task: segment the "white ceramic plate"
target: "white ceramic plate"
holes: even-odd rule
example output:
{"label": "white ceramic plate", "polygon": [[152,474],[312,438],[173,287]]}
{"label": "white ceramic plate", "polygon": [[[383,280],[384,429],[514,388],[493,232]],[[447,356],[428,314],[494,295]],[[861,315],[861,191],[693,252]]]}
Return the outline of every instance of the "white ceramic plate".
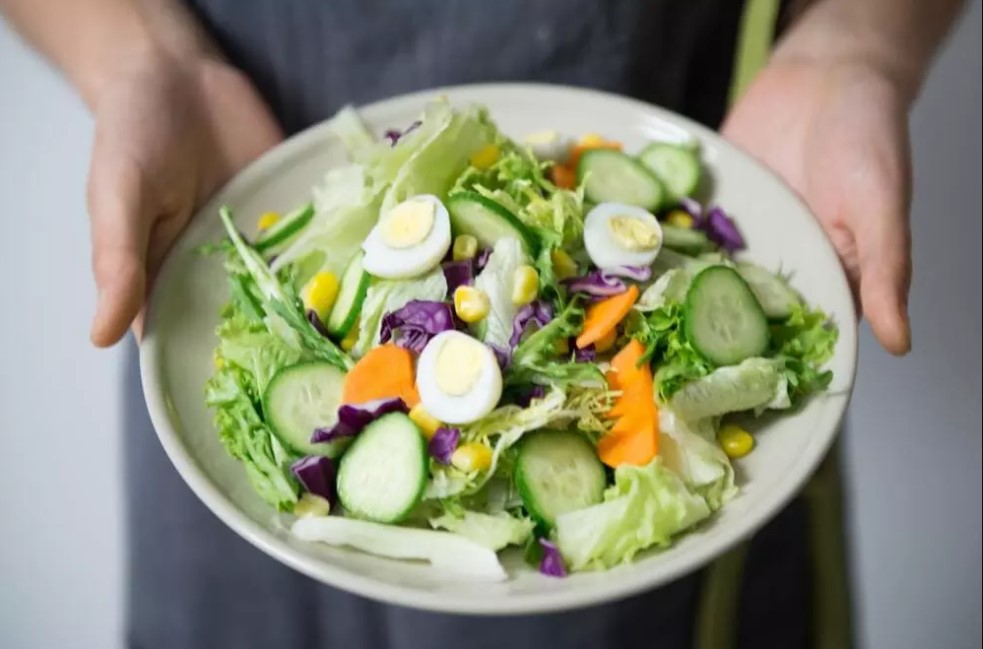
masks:
{"label": "white ceramic plate", "polygon": [[544,577],[523,564],[518,552],[502,556],[510,578],[502,584],[476,584],[453,580],[423,564],[401,562],[295,540],[278,524],[274,512],[253,493],[241,467],[224,452],[203,401],[203,386],[210,374],[219,307],[227,300],[227,287],[220,261],[196,255],[195,247],[222,237],[217,210],[222,203],[233,206],[247,232],[262,211],[287,210],[308,199],[311,189],[328,169],[346,161],[341,147],[323,124],[304,131],[262,157],[231,181],[202,211],[168,257],[152,294],[141,353],[142,381],[152,420],[168,456],[193,490],[220,519],[258,548],[293,568],[330,585],[379,600],[431,610],[486,614],[536,613],[600,603],[650,589],[696,569],[744,539],[778,513],[803,485],[832,444],[847,406],[854,377],[857,341],[854,309],[846,280],[832,247],[811,213],[775,176],[708,129],[662,109],[614,95],[556,86],[497,84],[447,88],[400,97],[365,107],[359,111],[374,132],[411,123],[431,97],[445,94],[455,106],[475,102],[487,105],[499,126],[514,138],[548,127],[574,136],[597,131],[637,152],[650,139],[698,137],[714,182],[713,199],[734,215],[748,243],[747,257],[765,266],[792,271],[794,286],[835,318],[842,332],[831,367],[836,376],[830,394],[813,400],[795,415],[772,420],[758,435],[758,448],[737,464],[741,493],[711,520],[664,551],[643,554],[632,564],[601,573],[578,574],[562,580]]}

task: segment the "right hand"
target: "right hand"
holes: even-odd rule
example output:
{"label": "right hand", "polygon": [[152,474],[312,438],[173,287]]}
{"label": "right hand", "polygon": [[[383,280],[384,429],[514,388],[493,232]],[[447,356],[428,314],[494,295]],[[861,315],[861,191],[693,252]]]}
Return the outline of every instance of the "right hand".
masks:
{"label": "right hand", "polygon": [[280,141],[283,135],[269,110],[245,75],[226,64],[211,58],[182,59],[159,53],[136,56],[105,89],[94,105],[96,128],[88,181],[88,202],[91,224],[93,270],[99,297],[91,331],[91,342],[102,347],[117,343],[131,326],[139,339],[145,299],[164,257],[193,214],[218,187],[249,162]]}

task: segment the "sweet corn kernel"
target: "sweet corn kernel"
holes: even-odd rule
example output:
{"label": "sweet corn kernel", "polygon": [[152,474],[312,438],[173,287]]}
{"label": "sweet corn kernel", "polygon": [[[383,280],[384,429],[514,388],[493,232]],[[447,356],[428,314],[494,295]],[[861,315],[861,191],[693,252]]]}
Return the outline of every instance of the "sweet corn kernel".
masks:
{"label": "sweet corn kernel", "polygon": [[594,346],[597,353],[604,353],[610,350],[614,346],[617,336],[617,330],[614,328],[595,342]]}
{"label": "sweet corn kernel", "polygon": [[682,228],[691,229],[694,224],[694,219],[689,213],[678,209],[670,212],[665,221],[670,225]]}
{"label": "sweet corn kernel", "polygon": [[539,291],[539,277],[536,269],[529,265],[520,265],[514,273],[513,277],[512,300],[513,304],[520,306],[528,304],[536,299]]}
{"label": "sweet corn kernel", "polygon": [[578,275],[578,268],[576,263],[565,250],[557,249],[551,250],[551,259],[554,273],[559,280],[567,279]]}
{"label": "sweet corn kernel", "polygon": [[340,344],[343,351],[350,352],[357,341],[359,333],[359,321],[357,318],[354,324]]}
{"label": "sweet corn kernel", "polygon": [[444,426],[444,423],[438,420],[431,415],[423,408],[422,404],[417,404],[411,408],[408,416],[417,426],[427,440],[431,439],[438,429]]}
{"label": "sweet corn kernel", "polygon": [[217,348],[213,354],[213,362],[215,370],[220,370],[224,368],[225,363],[224,359],[220,356]]}
{"label": "sweet corn kernel", "polygon": [[607,143],[607,140],[602,136],[598,134],[586,134],[580,139],[579,144],[584,147],[600,147]]}
{"label": "sweet corn kernel", "polygon": [[470,160],[471,164],[477,169],[482,170],[489,168],[497,162],[500,156],[500,150],[498,146],[494,144],[490,144],[473,154]]}
{"label": "sweet corn kernel", "polygon": [[464,261],[472,259],[476,256],[478,247],[477,239],[473,235],[463,234],[456,237],[453,244],[453,261]]}
{"label": "sweet corn kernel", "polygon": [[490,304],[488,296],[484,291],[470,286],[459,286],[454,292],[453,299],[456,314],[466,323],[476,323],[486,317],[490,309]]}
{"label": "sweet corn kernel", "polygon": [[451,457],[451,464],[462,471],[467,472],[486,470],[491,466],[492,456],[492,452],[490,448],[479,443],[473,442],[460,445],[453,453]]}
{"label": "sweet corn kernel", "polygon": [[733,459],[744,457],[753,449],[755,441],[752,435],[744,429],[739,426],[733,424],[729,424],[722,427],[718,433],[718,440],[726,455]]}
{"label": "sweet corn kernel", "polygon": [[304,305],[306,309],[314,311],[322,321],[326,319],[336,300],[340,287],[338,279],[332,272],[324,271],[316,274],[308,283],[304,291]]}
{"label": "sweet corn kernel", "polygon": [[322,497],[305,491],[300,497],[293,507],[293,514],[301,518],[317,516],[328,516],[330,512],[331,506],[329,501]]}
{"label": "sweet corn kernel", "polygon": [[555,353],[560,356],[566,356],[570,354],[570,348],[568,339],[564,338],[559,338],[553,342]]}
{"label": "sweet corn kernel", "polygon": [[275,212],[266,212],[260,216],[257,222],[257,228],[260,230],[265,230],[271,227],[281,220],[281,215]]}

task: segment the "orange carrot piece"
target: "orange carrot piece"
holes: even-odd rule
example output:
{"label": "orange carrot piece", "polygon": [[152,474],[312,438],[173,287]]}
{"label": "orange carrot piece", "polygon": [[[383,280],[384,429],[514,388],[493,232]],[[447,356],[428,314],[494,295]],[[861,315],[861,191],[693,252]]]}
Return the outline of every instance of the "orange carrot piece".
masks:
{"label": "orange carrot piece", "polygon": [[617,419],[611,428],[597,443],[598,456],[602,462],[611,467],[616,467],[622,464],[645,465],[658,453],[658,411],[654,398],[652,373],[648,364],[638,365],[645,351],[644,345],[633,339],[612,358],[612,370],[608,375],[609,386],[613,389],[618,389],[622,392],[606,416]]}
{"label": "orange carrot piece", "polygon": [[574,189],[577,185],[577,175],[575,169],[571,166],[556,164],[551,169],[551,177],[553,184],[562,189]]}
{"label": "orange carrot piece", "polygon": [[415,384],[413,357],[409,351],[393,344],[387,344],[372,349],[361,358],[345,377],[342,399],[342,403],[361,403],[385,398],[400,397],[410,408],[420,401]]}
{"label": "orange carrot piece", "polygon": [[581,349],[596,342],[615,329],[618,324],[628,313],[638,298],[639,290],[637,286],[631,285],[626,291],[607,298],[588,307],[582,332],[576,339],[576,346]]}
{"label": "orange carrot piece", "polygon": [[607,435],[599,440],[597,448],[598,456],[604,464],[613,468],[625,464],[643,466],[653,459],[657,453],[657,435],[650,429],[633,434],[613,435]]}

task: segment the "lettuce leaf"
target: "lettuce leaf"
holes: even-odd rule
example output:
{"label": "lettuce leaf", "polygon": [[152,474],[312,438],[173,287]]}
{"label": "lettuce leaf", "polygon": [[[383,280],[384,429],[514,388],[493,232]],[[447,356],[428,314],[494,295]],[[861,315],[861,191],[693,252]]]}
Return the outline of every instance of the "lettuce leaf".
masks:
{"label": "lettuce leaf", "polygon": [[463,536],[492,550],[497,551],[509,545],[523,545],[531,535],[534,527],[533,521],[528,518],[516,518],[504,512],[493,514],[464,510],[460,516],[448,512],[429,520],[432,527],[444,529]]}
{"label": "lettuce leaf", "polygon": [[703,497],[712,511],[716,511],[735,496],[738,490],[734,480],[734,471],[729,459],[715,440],[715,428],[713,420],[709,419],[688,423],[681,419],[666,405],[659,408],[659,453],[668,469],[679,475],[688,488]]}
{"label": "lettuce leaf", "polygon": [[703,497],[688,490],[682,479],[664,465],[662,457],[657,457],[645,466],[622,465],[615,470],[615,484],[607,489],[602,503],[561,515],[556,519],[555,536],[560,551],[571,570],[605,569],[619,564],[630,562],[637,553],[647,548],[668,545],[671,537],[704,519],[710,514],[710,509]]}
{"label": "lettuce leaf", "polygon": [[838,336],[838,330],[822,310],[813,310],[801,305],[796,305],[788,319],[783,324],[772,326],[772,346],[774,356],[782,361],[784,374],[791,402],[795,404],[805,397],[813,393],[825,390],[832,379],[832,372],[820,368],[832,358]]}
{"label": "lettuce leaf", "polygon": [[381,280],[370,286],[360,312],[359,325],[359,334],[351,353],[358,359],[373,347],[379,345],[381,321],[385,314],[400,309],[412,300],[443,301],[447,292],[447,282],[440,267],[418,278],[399,280]]}
{"label": "lettuce leaf", "polygon": [[696,421],[707,418],[721,416],[728,413],[752,410],[759,412],[768,408],[778,409],[790,407],[791,403],[788,394],[788,384],[782,361],[757,357],[746,360],[737,365],[718,368],[702,378],[686,383],[669,399],[669,405],[677,415],[687,421]]}
{"label": "lettuce leaf", "polygon": [[605,385],[603,373],[595,363],[577,361],[571,358],[559,358],[556,351],[558,342],[566,341],[580,332],[583,323],[584,311],[575,300],[569,304],[556,317],[543,327],[526,336],[514,349],[511,364],[506,374],[506,382],[510,384],[532,383],[565,385],[570,384],[600,387]]}
{"label": "lettuce leaf", "polygon": [[511,297],[514,276],[517,268],[521,265],[530,263],[528,257],[518,239],[511,237],[505,237],[497,241],[485,267],[475,278],[474,285],[488,295],[490,306],[489,314],[484,318],[476,329],[485,343],[508,349],[513,327],[513,321],[518,310]]}

